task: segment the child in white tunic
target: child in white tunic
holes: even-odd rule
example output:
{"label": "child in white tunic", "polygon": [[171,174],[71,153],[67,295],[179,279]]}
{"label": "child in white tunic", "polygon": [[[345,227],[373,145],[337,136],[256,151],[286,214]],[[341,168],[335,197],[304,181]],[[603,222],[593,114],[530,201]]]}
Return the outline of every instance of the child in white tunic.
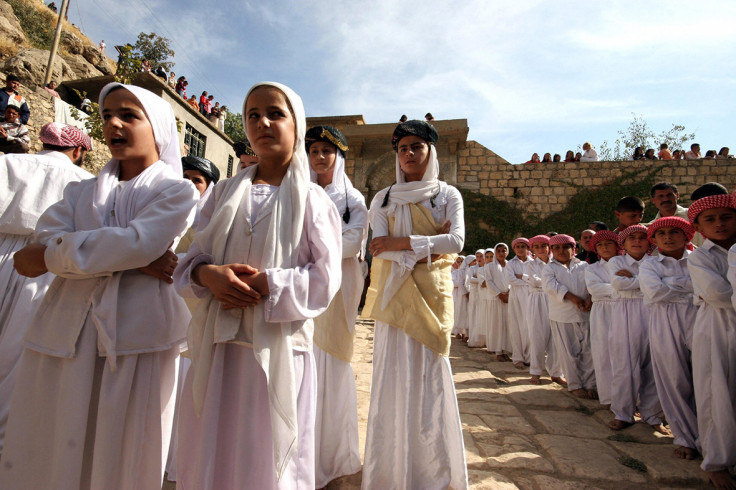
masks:
{"label": "child in white tunic", "polygon": [[465,280],[467,269],[467,262],[466,257],[460,256],[456,261],[457,268],[453,269],[453,282],[454,286],[453,295],[453,301],[455,310],[454,317],[454,324],[452,334],[457,336],[458,339],[465,341],[468,335],[467,318],[468,293],[465,287]]}
{"label": "child in white tunic", "polygon": [[725,195],[706,196],[693,202],[688,211],[688,219],[707,240],[688,257],[688,264],[696,300],[700,305],[693,329],[693,373],[699,434],[703,457],[702,467],[717,488],[734,488],[736,484],[728,472],[736,465],[736,327],[736,313],[732,299],[734,289],[727,279],[728,263],[727,251],[736,244],[736,203],[733,196]]}
{"label": "child in white tunic", "polygon": [[[484,338],[488,338],[487,336],[490,329],[490,324],[493,316],[492,309],[494,294],[492,289],[488,286],[487,279],[491,277],[490,269],[492,266],[494,257],[493,250],[489,248],[482,251],[483,261],[483,266],[479,268],[479,275],[480,279],[479,294],[480,311],[479,316],[482,325],[481,329],[484,333]],[[488,346],[486,342],[486,350],[488,350]]]}
{"label": "child in white tunic", "polygon": [[508,308],[508,325],[512,356],[512,360],[516,369],[524,369],[525,365],[529,365],[529,336],[527,314],[528,310],[529,290],[528,282],[524,280],[525,269],[524,265],[530,261],[529,252],[529,240],[523,237],[512,240],[512,247],[516,256],[508,262],[504,270],[510,289]]}
{"label": "child in white tunic", "polygon": [[482,249],[476,251],[474,256],[475,264],[467,268],[466,285],[469,291],[469,301],[468,305],[469,317],[469,334],[468,347],[486,347],[487,343],[486,332],[485,326],[487,321],[487,315],[485,307],[483,291],[482,285],[484,281],[483,268],[485,264],[484,259],[484,252]]}
{"label": "child in white tunic", "polygon": [[487,348],[489,352],[495,352],[497,362],[503,362],[509,359],[505,352],[510,352],[510,344],[508,330],[508,307],[510,288],[504,270],[507,264],[506,259],[508,252],[508,246],[504,243],[499,243],[494,248],[494,257],[492,262],[486,266],[485,271],[486,280],[489,296],[489,303],[487,327]]}
{"label": "child in white tunic", "polygon": [[344,172],[345,154],[348,148],[346,139],[338,129],[331,126],[317,126],[309,129],[306,134],[306,147],[311,167],[311,181],[323,187],[341,215],[342,235],[342,280],[340,289],[324,313],[315,318],[314,351],[318,381],[318,389],[315,434],[316,488],[326,487],[329,482],[341,476],[357,473],[361,467],[358,427],[357,392],[354,375],[350,362],[352,358],[356,317],[364,282],[359,260],[364,256],[367,233],[367,210],[363,196],[352,184]]}
{"label": "child in white tunic", "polygon": [[278,83],[263,82],[250,89],[243,105],[243,121],[248,138],[259,157],[259,163],[218,184],[202,211],[199,228],[189,252],[176,272],[176,285],[180,293],[201,298],[189,328],[189,346],[193,364],[186,379],[179,423],[178,483],[182,488],[212,489],[227,488],[315,488],[315,427],[317,384],[312,344],[312,319],[326,309],[340,286],[342,252],[340,218],[335,206],[320,186],[309,182],[309,165],[304,145],[306,123],[301,98],[289,88]]}
{"label": "child in white tunic", "polygon": [[36,243],[15,254],[16,268],[28,276],[49,271],[57,275],[28,329],[11,407],[0,479],[1,488],[155,488],[161,485],[170,435],[175,396],[175,360],[184,341],[189,312],[170,284],[177,258],[169,248],[189,226],[197,200],[196,188],[182,177],[176,122],[171,105],[152,93],[139,87],[110,83],[103,88],[99,98],[105,139],[113,156],[97,178],[67,185],[63,200],[47,209],[36,226]]}
{"label": "child in white tunic", "polygon": [[639,281],[645,304],[650,305],[649,337],[653,371],[659,399],[671,430],[674,436],[675,455],[684,459],[694,459],[698,453],[698,432],[692,373],[692,349],[693,327],[698,307],[693,304],[693,288],[687,266],[689,252],[686,248],[696,233],[688,221],[678,217],[664,217],[654,221],[647,230],[648,239],[658,247],[658,255],[642,263],[639,269]]}
{"label": "child in white tunic", "polygon": [[588,292],[585,285],[585,271],[588,264],[574,257],[576,241],[568,235],[559,234],[550,238],[550,245],[553,257],[542,272],[543,288],[548,295],[550,323],[556,351],[560,358],[567,381],[569,392],[580,398],[596,398],[594,371],[590,346],[589,329],[589,312],[591,304]]}
{"label": "child in white tunic", "polygon": [[562,368],[555,350],[554,341],[551,331],[547,293],[543,290],[542,274],[549,261],[549,244],[550,238],[545,235],[536,235],[529,240],[531,248],[536,257],[526,262],[524,279],[529,285],[529,304],[527,318],[530,337],[530,365],[531,383],[537,385],[541,384],[540,376],[545,367],[553,382],[566,386],[566,382],[563,378]]}
{"label": "child in white tunic", "polygon": [[454,188],[438,180],[439,165],[434,144],[438,135],[431,125],[423,121],[409,121],[398,126],[394,132],[393,145],[396,152],[396,184],[379,192],[371,204],[369,215],[374,237],[369,247],[373,256],[372,279],[364,311],[376,320],[370,407],[368,417],[362,487],[366,489],[417,488],[427,489],[466,488],[468,484],[460,419],[448,356],[452,318],[451,280],[449,270],[456,254],[462,249],[464,237],[463,205],[460,193]]}
{"label": "child in white tunic", "polygon": [[627,253],[612,258],[606,263],[611,275],[611,283],[618,295],[613,310],[609,340],[612,371],[611,410],[616,417],[608,423],[612,430],[620,430],[634,424],[634,412],[638,409],[643,421],[659,432],[667,433],[660,423],[661,407],[658,397],[653,373],[649,343],[649,325],[650,307],[644,304],[638,276],[641,263],[652,258],[647,254],[650,246],[644,225],[635,225],[625,228],[618,236],[619,246]]}
{"label": "child in white tunic", "polygon": [[592,304],[590,322],[591,349],[593,356],[598,396],[601,405],[610,406],[611,401],[612,369],[610,355],[609,334],[611,327],[613,307],[617,296],[616,290],[611,285],[611,274],[606,263],[612,258],[618,255],[619,250],[617,233],[609,230],[601,230],[594,234],[590,242],[590,248],[598,254],[599,260],[587,267],[585,275],[586,286],[591,296]]}
{"label": "child in white tunic", "polygon": [[44,150],[37,154],[11,154],[0,156],[0,418],[0,453],[2,449],[6,423],[19,360],[23,351],[22,339],[29,323],[54,277],[51,273],[32,278],[21,276],[13,268],[13,254],[30,242],[39,217],[51,205],[62,199],[64,189],[68,183],[93,178],[92,174],[79,167],[86,153],[91,147],[91,138],[74,126],[58,123],[48,123],[42,127],[39,138],[44,143]]}

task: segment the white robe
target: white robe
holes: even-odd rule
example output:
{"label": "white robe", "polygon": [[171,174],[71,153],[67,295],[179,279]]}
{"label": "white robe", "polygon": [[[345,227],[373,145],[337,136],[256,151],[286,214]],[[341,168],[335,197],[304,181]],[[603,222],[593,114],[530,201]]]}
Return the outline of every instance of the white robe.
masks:
{"label": "white robe", "polygon": [[[654,259],[648,255],[638,261],[627,254],[611,258],[606,265],[610,272],[612,287],[617,291],[618,297],[613,308],[611,329],[609,335],[610,352],[613,375],[611,397],[611,408],[617,420],[634,423],[634,412],[638,409],[644,422],[651,425],[660,424],[661,407],[657,394],[649,344],[649,325],[650,307],[643,302],[643,295],[639,286],[639,268],[642,262]],[[616,271],[626,269],[634,275],[630,278],[616,275]]]}
{"label": "white robe", "polygon": [[5,429],[12,392],[15,385],[16,369],[23,350],[22,341],[25,329],[54,277],[51,272],[35,278],[20,276],[13,268],[13,254],[30,242],[38,219],[45,209],[62,198],[63,190],[68,183],[91,178],[92,174],[73,164],[64,153],[44,150],[38,154],[8,155],[0,156],[0,293],[0,381],[0,453],[3,446]]}
{"label": "white robe", "polygon": [[492,263],[484,266],[488,304],[488,314],[486,324],[486,335],[487,351],[499,354],[511,351],[511,343],[509,338],[508,315],[508,308],[509,304],[503,302],[498,298],[498,294],[509,292],[509,285],[503,268],[495,259]]}
{"label": "white robe", "polygon": [[733,288],[727,279],[728,264],[727,251],[706,238],[704,243],[687,258],[696,301],[700,304],[693,330],[693,373],[699,435],[703,456],[702,469],[706,471],[719,471],[736,465],[736,327],[736,312],[732,303]]}
{"label": "white robe", "polygon": [[[528,313],[529,290],[529,286],[522,276],[525,274],[525,264],[532,260],[528,257],[524,262],[517,256],[507,262],[504,272],[510,287],[510,291],[508,307],[508,329],[510,340],[513,362],[529,363],[529,337],[527,313]],[[522,278],[516,276],[521,274]]]}
{"label": "white robe", "polygon": [[452,270],[454,287],[453,294],[454,308],[454,323],[452,335],[463,334],[468,335],[468,298],[466,298],[467,291],[465,287],[465,281],[466,271],[462,268]]}
{"label": "white robe", "polygon": [[[294,378],[298,417],[296,450],[287,464],[280,481],[276,477],[269,406],[265,373],[256,360],[252,346],[252,325],[248,325],[245,314],[235,339],[215,338],[203,409],[200,416],[196,416],[192,392],[193,388],[192,369],[185,383],[179,422],[179,444],[177,456],[177,484],[184,488],[212,489],[240,487],[246,484],[255,488],[315,488],[314,436],[317,390],[317,377],[312,347],[312,318],[324,312],[339,286],[341,254],[334,253],[336,243],[341,252],[341,234],[337,210],[322,189],[309,183],[302,236],[298,246],[297,267],[289,269],[267,269],[270,296],[254,309],[270,323],[300,322],[301,326],[293,336],[300,339],[293,342]],[[256,257],[241,256],[239,261],[259,268],[258,258],[266,239],[274,199],[268,200],[275,190],[274,186],[254,185],[251,189],[251,216],[246,216],[243,203],[239,203],[231,235],[239,238],[228,241],[228,257],[237,256],[243,240],[252,241],[248,247]],[[201,252],[195,240],[173,276],[178,290],[183,296],[204,298],[210,291],[191,282],[191,271],[199,264],[212,262],[212,257]],[[209,223],[221,196],[231,182],[225,181],[215,187],[213,194],[202,209],[199,228],[203,230]],[[251,222],[251,229],[246,229],[246,222]],[[219,315],[228,314],[221,309]]]}
{"label": "white robe", "polygon": [[468,307],[468,347],[486,347],[486,342],[485,322],[486,316],[481,297],[481,291],[482,275],[478,277],[478,265],[467,267],[466,280],[465,285],[469,292]]}
{"label": "white robe", "polygon": [[585,273],[586,286],[593,302],[590,314],[590,325],[591,349],[593,356],[597,388],[600,404],[605,405],[611,405],[612,370],[610,354],[609,335],[611,327],[613,307],[618,294],[611,285],[611,275],[606,265],[607,261],[600,259],[598,261],[588,266]]}
{"label": "white robe", "polygon": [[549,316],[548,298],[542,287],[542,273],[546,265],[540,258],[526,262],[524,279],[529,285],[529,303],[527,315],[528,329],[530,337],[530,374],[539,376],[543,375],[541,370],[545,368],[551,377],[562,377],[563,373],[559,358],[555,350],[554,339],[551,332],[551,326]]}
{"label": "white robe", "polygon": [[[370,407],[368,417],[362,485],[363,489],[422,488],[466,488],[468,484],[461,425],[449,358],[439,355],[407,335],[404,331],[381,322],[376,322]],[[455,188],[446,185],[434,199],[434,206],[427,200],[420,203],[431,211],[436,223],[452,222],[450,234],[430,237],[431,249],[418,247],[425,239],[412,240],[412,251],[403,252],[418,258],[426,257],[428,253],[442,254],[459,253],[463,246],[455,238],[464,236],[464,224],[462,198]],[[388,214],[378,211],[371,222],[374,236],[388,236]],[[371,205],[380,207],[384,194],[384,190],[376,195]],[[380,257],[396,261],[396,253],[382,253]],[[423,263],[415,267],[427,267]]]}
{"label": "white robe", "polygon": [[696,410],[692,371],[692,352],[693,326],[698,308],[693,303],[693,288],[687,266],[687,258],[690,252],[686,250],[683,257],[679,260],[660,254],[650,260],[643,262],[639,269],[639,282],[644,298],[644,302],[650,306],[649,336],[653,370],[658,396],[674,438],[674,444],[699,450]]}

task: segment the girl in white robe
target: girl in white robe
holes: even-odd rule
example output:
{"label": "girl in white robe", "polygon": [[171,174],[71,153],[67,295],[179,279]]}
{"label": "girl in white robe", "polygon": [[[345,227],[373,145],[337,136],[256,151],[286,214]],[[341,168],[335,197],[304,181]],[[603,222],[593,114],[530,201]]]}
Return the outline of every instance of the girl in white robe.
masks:
{"label": "girl in white robe", "polygon": [[524,265],[532,260],[529,253],[529,241],[522,236],[513,240],[511,245],[516,255],[507,264],[504,270],[510,289],[508,309],[508,321],[509,341],[511,345],[512,360],[516,369],[525,369],[529,364],[529,336],[527,315],[528,311],[529,291],[529,285],[524,279]]}
{"label": "girl in white robe", "polygon": [[313,318],[324,312],[340,286],[342,253],[340,217],[330,198],[318,185],[309,182],[309,164],[304,146],[306,123],[302,101],[288,86],[266,81],[251,88],[243,105],[243,121],[248,138],[259,157],[259,163],[218,184],[201,212],[199,228],[194,241],[175,275],[177,289],[182,295],[200,297],[188,334],[192,365],[185,382],[179,424],[177,483],[181,488],[213,489],[228,488],[315,488],[314,436],[317,388],[316,372],[312,346]]}
{"label": "girl in white robe", "polygon": [[485,320],[486,316],[481,291],[481,287],[483,280],[483,268],[484,264],[483,253],[482,249],[477,251],[471,260],[475,259],[475,265],[468,267],[466,278],[466,287],[469,291],[468,312],[468,347],[485,347],[486,343]]}
{"label": "girl in white robe", "polygon": [[487,325],[488,329],[486,334],[488,351],[496,353],[496,361],[500,362],[508,360],[506,353],[510,351],[510,345],[508,333],[508,317],[509,285],[504,272],[508,247],[505,243],[499,243],[494,248],[494,261],[486,267],[486,284],[490,294],[490,300],[489,317]]}
{"label": "girl in white robe", "polygon": [[190,314],[170,283],[176,260],[169,247],[189,227],[197,193],[192,184],[182,179],[177,128],[172,107],[161,98],[139,87],[110,83],[103,88],[99,98],[105,138],[113,156],[97,178],[67,185],[63,200],[50,207],[39,219],[35,234],[38,244],[30,245],[15,255],[16,267],[23,274],[32,275],[49,271],[57,275],[28,329],[11,407],[0,479],[1,488],[160,488],[169,441],[174,404],[175,363]]}
{"label": "girl in white robe", "polygon": [[453,328],[451,334],[462,341],[467,334],[467,329],[465,321],[467,313],[467,309],[466,305],[467,301],[465,297],[466,292],[464,286],[466,270],[465,265],[465,257],[459,255],[452,267],[452,279],[454,287],[453,292],[454,318]]}
{"label": "girl in white robe", "polygon": [[340,131],[330,126],[315,126],[306,132],[306,149],[309,156],[311,168],[311,180],[324,188],[341,216],[342,234],[342,281],[340,289],[325,312],[314,319],[314,354],[316,363],[318,384],[315,434],[316,488],[322,488],[336,478],[357,473],[361,468],[358,425],[357,392],[354,374],[351,364],[356,317],[364,282],[360,262],[364,254],[367,235],[367,210],[363,196],[352,184],[344,171],[347,142]]}
{"label": "girl in white robe", "polygon": [[[468,484],[461,425],[449,359],[450,332],[452,327],[452,307],[450,269],[455,254],[462,250],[464,237],[463,203],[460,193],[454,188],[438,180],[439,166],[434,145],[438,135],[431,125],[423,121],[409,121],[398,126],[394,132],[393,146],[396,151],[396,184],[379,192],[371,204],[369,215],[374,237],[369,247],[373,256],[372,279],[364,314],[376,319],[370,406],[368,418],[362,485],[363,489],[420,488],[466,488]],[[430,299],[433,307],[428,311],[426,298]],[[445,286],[439,291],[436,281]]]}
{"label": "girl in white robe", "polygon": [[[494,251],[493,247],[483,250],[484,262],[484,266],[478,270],[481,278],[479,289],[480,310],[479,317],[481,320],[482,330],[487,340],[488,334],[491,328],[490,323],[493,317],[492,308],[494,303],[495,291],[488,286],[488,281],[491,276],[490,268],[493,267]],[[492,353],[494,352],[486,342],[486,350]]]}

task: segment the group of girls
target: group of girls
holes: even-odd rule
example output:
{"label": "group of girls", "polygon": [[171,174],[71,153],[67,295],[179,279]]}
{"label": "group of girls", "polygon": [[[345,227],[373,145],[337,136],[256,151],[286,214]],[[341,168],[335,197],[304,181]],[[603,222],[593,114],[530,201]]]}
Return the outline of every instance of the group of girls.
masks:
{"label": "group of girls", "polygon": [[212,162],[191,156],[181,159],[175,118],[169,104],[142,88],[112,82],[102,89],[99,100],[105,139],[113,157],[97,177],[67,186],[62,200],[48,208],[38,221],[33,242],[15,254],[15,270],[29,278],[51,272],[55,277],[27,331],[11,406],[0,472],[1,488],[159,488],[167,461],[179,488],[320,488],[336,477],[360,471],[355,380],[350,365],[356,312],[363,282],[359,261],[364,252],[368,221],[372,227],[373,284],[366,305],[369,316],[377,319],[371,397],[363,474],[363,488],[466,488],[467,476],[460,420],[448,357],[452,324],[451,266],[464,241],[463,203],[458,190],[438,180],[437,133],[426,121],[409,121],[398,126],[391,141],[396,154],[396,184],[376,195],[369,212],[344,172],[346,141],[336,128],[320,127],[308,131],[301,97],[284,85],[265,81],[250,88],[243,106],[243,126],[259,162],[222,181]]}
{"label": "group of girls", "polygon": [[[487,346],[499,362],[505,360],[510,349],[516,362],[518,349],[510,338],[518,327],[528,337],[531,384],[539,384],[544,368],[555,383],[566,385],[571,393],[581,398],[596,399],[613,413],[608,425],[615,432],[633,425],[638,417],[657,432],[674,435],[674,456],[681,459],[703,458],[701,466],[717,489],[736,489],[732,471],[736,468],[736,277],[736,192],[732,196],[721,184],[708,183],[695,190],[686,220],[679,217],[660,217],[647,226],[636,223],[617,232],[604,230],[594,233],[589,244],[600,259],[591,265],[575,257],[575,239],[563,234],[538,235],[530,239],[516,238],[512,246],[524,268],[516,269],[506,258],[507,247],[503,244],[455,261],[453,275],[456,309],[454,334],[476,347]],[[528,291],[522,316],[512,305],[516,278],[527,282]],[[699,248],[691,243],[697,231],[705,239]],[[510,320],[515,314],[526,323]],[[523,370],[527,362],[514,363]]]}

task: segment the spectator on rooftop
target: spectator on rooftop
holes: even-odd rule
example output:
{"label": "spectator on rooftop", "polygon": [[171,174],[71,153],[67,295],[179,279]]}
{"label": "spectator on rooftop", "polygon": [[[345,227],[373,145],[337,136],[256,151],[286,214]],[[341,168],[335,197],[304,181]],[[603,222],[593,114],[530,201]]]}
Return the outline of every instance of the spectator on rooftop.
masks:
{"label": "spectator on rooftop", "polygon": [[20,110],[15,105],[8,105],[5,109],[4,118],[4,122],[0,123],[0,152],[7,153],[28,153],[30,146],[30,138],[28,128],[20,122]]}
{"label": "spectator on rooftop", "polygon": [[561,155],[559,154],[555,154],[553,157],[553,162],[561,162]]}
{"label": "spectator on rooftop", "polygon": [[209,111],[206,108],[208,101],[207,95],[208,97],[207,91],[203,91],[199,99],[199,109],[200,113],[206,117]]}
{"label": "spectator on rooftop", "polygon": [[426,121],[431,122],[435,120],[434,116],[430,113],[428,112],[425,116]]}
{"label": "spectator on rooftop", "polygon": [[186,89],[184,84],[186,80],[184,76],[180,76],[177,80],[175,88],[175,91],[181,96],[186,99]]}
{"label": "spectator on rooftop", "polygon": [[220,109],[219,114],[220,114],[217,121],[216,125],[217,129],[224,132],[224,127],[227,116],[227,107],[223,105]]}
{"label": "spectator on rooftop", "polygon": [[727,147],[722,147],[719,152],[716,158],[722,159],[723,158],[733,158],[730,154],[729,156],[730,149]]}
{"label": "spectator on rooftop", "polygon": [[684,151],[680,150],[674,150],[672,154],[672,159],[675,160],[679,160],[684,158]]}
{"label": "spectator on rooftop", "polygon": [[6,76],[6,86],[4,90],[0,90],[0,115],[4,114],[5,110],[8,105],[13,105],[19,108],[20,114],[20,121],[23,125],[27,124],[30,116],[30,111],[26,101],[17,91],[20,86],[20,79],[11,73]]}
{"label": "spectator on rooftop", "polygon": [[660,160],[672,160],[673,156],[668,147],[668,143],[662,143],[660,146],[660,150],[658,155]]}
{"label": "spectator on rooftop", "polygon": [[190,99],[187,100],[187,102],[195,111],[199,111],[199,105],[197,101],[196,95],[192,95]]}
{"label": "spectator on rooftop", "polygon": [[585,142],[582,147],[584,151],[580,159],[581,162],[591,162],[598,161],[598,154],[589,142]]}
{"label": "spectator on rooftop", "polygon": [[580,162],[582,157],[582,154],[579,152],[578,151],[575,155],[574,162]]}
{"label": "spectator on rooftop", "polygon": [[177,80],[174,72],[172,71],[169,76],[167,80],[167,84],[173,89],[175,89],[177,84]]}
{"label": "spectator on rooftop", "polygon": [[402,123],[407,121],[408,119],[407,115],[402,115],[399,121],[399,123]]}
{"label": "spectator on rooftop", "polygon": [[214,108],[213,106],[208,116],[209,121],[214,125],[216,125],[217,120],[219,117],[220,108],[219,106],[219,102],[215,102]]}
{"label": "spectator on rooftop", "polygon": [[540,161],[539,155],[537,153],[533,153],[529,161],[525,162],[528,163],[539,163]]}
{"label": "spectator on rooftop", "polygon": [[545,153],[541,161],[543,163],[551,163],[552,161],[551,154],[549,153]]}
{"label": "spectator on rooftop", "polygon": [[566,154],[564,162],[576,162],[574,153],[572,150],[568,150],[566,153]]}
{"label": "spectator on rooftop", "polygon": [[657,160],[657,158],[655,154],[655,150],[650,148],[646,150],[644,157],[645,160]]}
{"label": "spectator on rooftop", "polygon": [[634,149],[634,154],[633,152],[632,159],[633,161],[642,160],[645,158],[643,147],[639,146]]}
{"label": "spectator on rooftop", "polygon": [[166,83],[167,81],[167,76],[165,71],[162,66],[159,65],[154,72],[154,73]]}
{"label": "spectator on rooftop", "polygon": [[707,159],[715,159],[717,154],[715,151],[716,150],[708,150],[704,158]]}
{"label": "spectator on rooftop", "polygon": [[146,59],[144,59],[141,64],[141,72],[150,72],[152,71],[152,67],[150,61]]}
{"label": "spectator on rooftop", "polygon": [[702,155],[700,151],[700,145],[697,143],[693,143],[691,146],[691,150],[685,153],[685,158],[688,159],[701,159]]}
{"label": "spectator on rooftop", "polygon": [[55,89],[57,85],[55,81],[50,81],[50,82],[42,88],[45,90],[54,97],[59,98],[61,98],[59,94]]}

